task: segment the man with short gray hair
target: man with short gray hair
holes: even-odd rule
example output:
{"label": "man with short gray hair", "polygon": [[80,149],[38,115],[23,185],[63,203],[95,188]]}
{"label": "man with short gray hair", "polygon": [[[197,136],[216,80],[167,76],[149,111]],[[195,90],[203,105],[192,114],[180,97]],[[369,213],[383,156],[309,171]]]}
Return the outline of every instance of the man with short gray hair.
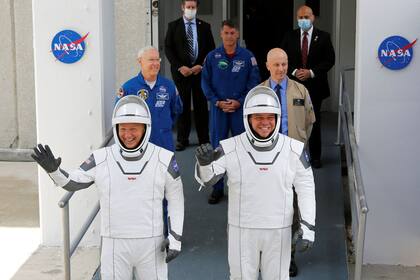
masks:
{"label": "man with short gray hair", "polygon": [[117,101],[122,97],[128,95],[135,95],[139,96],[145,100],[151,112],[153,127],[150,138],[150,142],[174,152],[174,145],[172,135],[172,128],[177,116],[183,111],[183,106],[177,90],[173,82],[159,75],[161,58],[158,50],[152,46],[145,46],[139,50],[137,59],[140,65],[140,73],[136,76],[124,83],[117,93]]}

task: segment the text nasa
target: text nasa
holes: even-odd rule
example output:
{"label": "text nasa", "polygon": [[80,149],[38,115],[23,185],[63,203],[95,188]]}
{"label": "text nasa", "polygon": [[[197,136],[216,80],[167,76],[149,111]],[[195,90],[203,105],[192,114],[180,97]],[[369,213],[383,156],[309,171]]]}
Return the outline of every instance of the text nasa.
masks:
{"label": "text nasa", "polygon": [[385,49],[381,50],[381,57],[400,57],[407,56],[411,57],[411,55],[408,49],[404,50],[405,49],[387,50],[383,50]]}
{"label": "text nasa", "polygon": [[54,51],[75,51],[79,50],[83,51],[83,48],[81,43],[77,44],[73,43],[68,44],[64,43],[54,43]]}

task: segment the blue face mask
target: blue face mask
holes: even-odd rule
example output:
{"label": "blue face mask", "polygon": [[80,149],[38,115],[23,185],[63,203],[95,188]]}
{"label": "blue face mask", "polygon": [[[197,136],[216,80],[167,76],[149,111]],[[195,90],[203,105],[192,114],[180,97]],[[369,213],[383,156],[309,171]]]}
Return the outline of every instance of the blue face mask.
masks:
{"label": "blue face mask", "polygon": [[307,31],[312,27],[312,23],[310,19],[298,19],[298,25],[302,30]]}

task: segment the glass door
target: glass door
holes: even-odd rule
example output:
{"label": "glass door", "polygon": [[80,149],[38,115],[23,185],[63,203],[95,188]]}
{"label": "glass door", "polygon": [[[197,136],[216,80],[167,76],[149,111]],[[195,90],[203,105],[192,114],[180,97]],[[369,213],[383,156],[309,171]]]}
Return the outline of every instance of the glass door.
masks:
{"label": "glass door", "polygon": [[243,11],[243,0],[224,0],[222,1],[223,9],[223,20],[229,19],[235,22],[237,25],[239,29],[240,36],[239,41],[240,45],[243,46]]}

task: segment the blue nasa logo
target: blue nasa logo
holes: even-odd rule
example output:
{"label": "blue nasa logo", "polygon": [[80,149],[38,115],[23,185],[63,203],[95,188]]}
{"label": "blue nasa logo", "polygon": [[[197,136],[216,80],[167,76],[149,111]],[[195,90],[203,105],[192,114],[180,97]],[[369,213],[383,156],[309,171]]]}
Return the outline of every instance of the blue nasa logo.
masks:
{"label": "blue nasa logo", "polygon": [[54,37],[51,44],[51,50],[56,59],[64,63],[69,64],[74,63],[78,61],[83,57],[85,50],[86,46],[84,42],[89,33],[83,36],[83,37],[76,32],[71,30],[64,30],[57,33]]}
{"label": "blue nasa logo", "polygon": [[408,40],[403,37],[399,36],[392,36],[385,39],[380,45],[378,49],[378,58],[384,67],[393,70],[399,70],[404,68],[408,66],[411,61],[413,57],[413,45],[416,43],[417,39],[410,43]]}

